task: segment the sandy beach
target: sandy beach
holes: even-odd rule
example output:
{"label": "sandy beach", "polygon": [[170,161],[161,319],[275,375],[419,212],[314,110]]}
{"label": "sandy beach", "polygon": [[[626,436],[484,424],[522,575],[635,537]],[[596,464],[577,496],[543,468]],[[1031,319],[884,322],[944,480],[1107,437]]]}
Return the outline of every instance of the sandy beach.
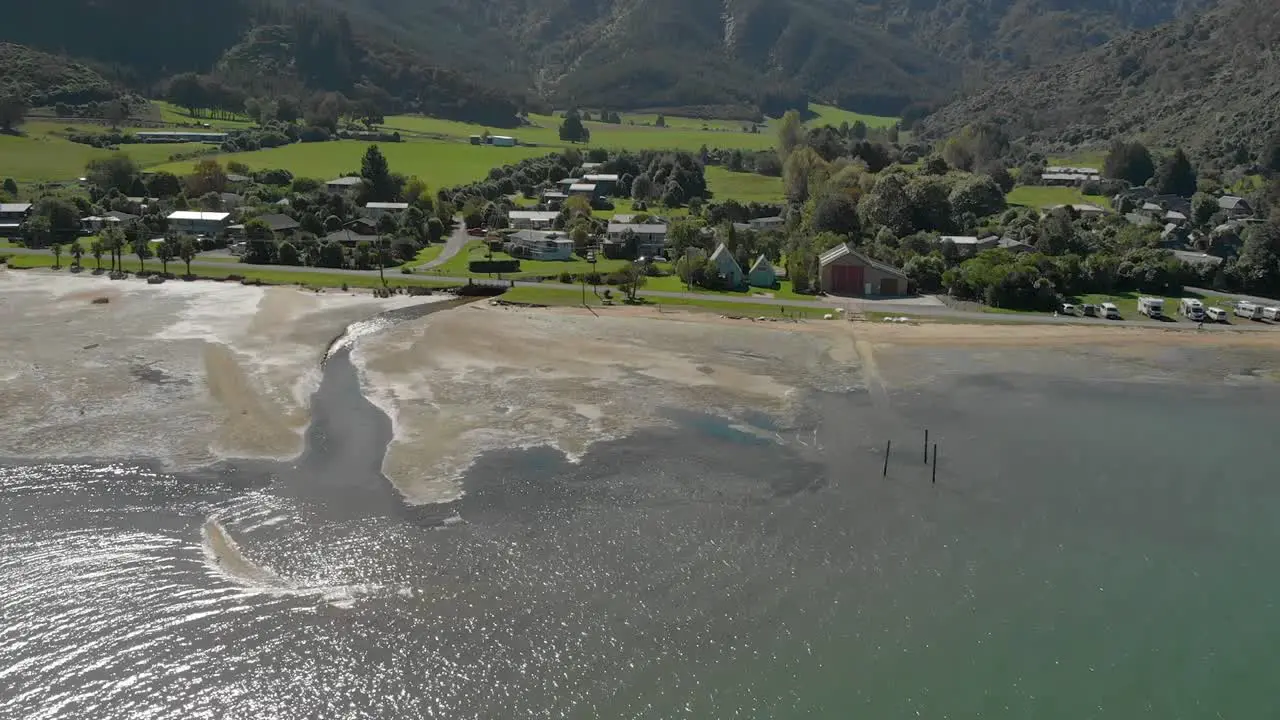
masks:
{"label": "sandy beach", "polygon": [[191,468],[231,457],[290,458],[301,452],[301,433],[308,421],[307,401],[320,380],[320,361],[327,346],[348,324],[382,310],[434,298],[375,299],[371,294],[315,293],[286,288],[268,288],[204,282],[170,282],[160,285],[40,272],[0,271],[0,343],[6,348],[0,359],[0,403],[7,421],[0,427],[0,456],[46,459],[156,459],[171,468]]}

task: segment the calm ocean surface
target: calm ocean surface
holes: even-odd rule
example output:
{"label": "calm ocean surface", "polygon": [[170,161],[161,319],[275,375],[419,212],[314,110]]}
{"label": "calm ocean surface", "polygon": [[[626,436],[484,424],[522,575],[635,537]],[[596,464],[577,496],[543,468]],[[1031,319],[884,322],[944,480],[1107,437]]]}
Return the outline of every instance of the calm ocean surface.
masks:
{"label": "calm ocean surface", "polygon": [[[362,399],[348,360],[338,356],[318,394],[307,454],[294,466],[246,464],[199,476],[172,476],[130,466],[10,464],[0,476],[0,718],[595,717],[1064,718],[1280,718],[1280,573],[1280,467],[1274,443],[1280,397],[1273,389],[982,377],[892,396],[897,419],[882,423],[867,396],[814,396],[810,418],[792,429],[822,449],[802,456],[695,414],[677,413],[683,429],[654,431],[597,446],[576,466],[547,450],[492,452],[471,469],[465,499],[448,507],[405,509],[377,472],[390,423]],[[940,444],[938,484],[932,485],[920,455],[925,425]],[[886,439],[895,440],[887,479],[880,477]],[[219,552],[222,528],[244,557]]]}

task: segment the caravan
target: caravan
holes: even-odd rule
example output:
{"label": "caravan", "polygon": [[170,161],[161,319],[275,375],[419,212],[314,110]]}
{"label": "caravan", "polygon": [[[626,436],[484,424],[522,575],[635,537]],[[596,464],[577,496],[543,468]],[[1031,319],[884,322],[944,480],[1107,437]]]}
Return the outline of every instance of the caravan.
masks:
{"label": "caravan", "polygon": [[1139,298],[1138,303],[1138,312],[1151,318],[1156,319],[1163,317],[1163,299],[1154,297],[1144,296]]}
{"label": "caravan", "polygon": [[1262,315],[1263,319],[1273,321],[1280,321],[1280,307],[1272,306],[1263,309],[1263,313]]}
{"label": "caravan", "polygon": [[1191,298],[1181,298],[1179,309],[1182,315],[1194,321],[1201,322],[1205,319],[1204,305],[1199,299]]}

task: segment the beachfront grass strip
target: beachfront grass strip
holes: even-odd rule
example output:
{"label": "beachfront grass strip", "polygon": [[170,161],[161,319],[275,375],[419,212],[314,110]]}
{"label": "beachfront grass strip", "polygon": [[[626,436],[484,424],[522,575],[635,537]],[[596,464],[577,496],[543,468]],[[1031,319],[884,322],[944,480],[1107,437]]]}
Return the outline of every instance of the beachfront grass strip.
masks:
{"label": "beachfront grass strip", "polygon": [[[640,307],[675,307],[745,317],[820,319],[826,314],[834,314],[834,309],[790,306],[759,303],[746,303],[718,301],[713,298],[676,298],[644,296],[642,292]],[[500,297],[509,302],[555,306],[582,306],[583,291],[564,288],[544,288],[533,286],[523,286],[510,289]],[[622,305],[622,292],[616,288],[601,287],[597,290],[602,296],[606,288],[611,290],[614,305]],[[602,304],[602,300],[588,287],[586,291],[587,304],[593,306]]]}
{"label": "beachfront grass strip", "polygon": [[1112,205],[1110,198],[1097,195],[1085,195],[1078,188],[1059,186],[1031,186],[1025,185],[1016,187],[1006,195],[1006,201],[1011,205],[1018,205],[1039,208],[1044,208],[1069,204],[1090,204],[1109,209]]}
{"label": "beachfront grass strip", "polygon": [[[193,262],[192,273],[197,279],[224,280],[230,276],[236,276],[270,285],[294,285],[319,288],[338,288],[343,287],[378,288],[383,286],[377,274],[352,274],[327,272],[323,269],[290,271],[263,266],[235,264],[202,265]],[[393,267],[386,272],[387,285],[394,288],[412,286],[432,288],[458,287],[458,283],[443,281],[403,274]],[[7,259],[8,267],[15,269],[52,268],[54,261],[53,255],[14,255]],[[137,258],[125,257],[123,265],[126,272],[137,273],[141,268]],[[180,276],[185,273],[185,265],[180,262],[170,262],[168,268],[170,273]],[[159,272],[162,266],[156,259],[146,261],[145,267],[148,272]],[[96,261],[86,257],[83,263],[84,273],[92,273],[96,266]],[[64,254],[61,270],[69,270],[73,261]],[[104,273],[110,263],[104,262]]]}
{"label": "beachfront grass strip", "polygon": [[777,299],[811,301],[817,301],[816,296],[799,294],[793,291],[790,281],[785,280],[779,281],[778,287],[773,289],[752,287],[742,290],[711,290],[696,286],[688,287],[682,279],[674,274],[661,277],[649,277],[644,289],[668,292],[689,292],[707,295],[711,297],[720,296],[747,298],[754,297],[762,299]]}
{"label": "beachfront grass strip", "polygon": [[[621,270],[629,261],[600,258],[595,265],[574,255],[573,260],[555,261],[520,259],[520,271],[511,273],[502,273],[500,278],[517,280],[539,278],[557,279],[563,272],[581,276],[594,271],[604,275]],[[498,274],[474,273],[469,270],[469,262],[483,260],[507,260],[515,259],[505,253],[488,251],[481,240],[472,240],[467,243],[459,253],[435,268],[424,270],[423,274],[435,274],[452,277],[497,278]]]}

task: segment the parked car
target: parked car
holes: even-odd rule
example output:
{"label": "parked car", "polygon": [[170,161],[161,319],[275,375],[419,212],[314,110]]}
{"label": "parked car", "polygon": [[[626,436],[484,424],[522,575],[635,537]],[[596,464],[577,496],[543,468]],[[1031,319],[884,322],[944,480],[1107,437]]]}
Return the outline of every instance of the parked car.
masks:
{"label": "parked car", "polygon": [[1066,303],[1061,306],[1061,313],[1067,315],[1076,315],[1077,313],[1076,307],[1074,304]]}
{"label": "parked car", "polygon": [[467,230],[467,234],[471,236],[478,237],[483,237],[487,232],[482,228],[472,228]]}
{"label": "parked car", "polygon": [[1113,319],[1118,320],[1122,319],[1117,306],[1112,303],[1103,303],[1101,306],[1102,317],[1106,319]]}
{"label": "parked car", "polygon": [[1205,311],[1206,320],[1218,323],[1225,323],[1229,322],[1229,315],[1226,310],[1216,307],[1208,307]]}
{"label": "parked car", "polygon": [[1081,306],[1083,315],[1087,317],[1099,317],[1099,307],[1094,304],[1085,304]]}

